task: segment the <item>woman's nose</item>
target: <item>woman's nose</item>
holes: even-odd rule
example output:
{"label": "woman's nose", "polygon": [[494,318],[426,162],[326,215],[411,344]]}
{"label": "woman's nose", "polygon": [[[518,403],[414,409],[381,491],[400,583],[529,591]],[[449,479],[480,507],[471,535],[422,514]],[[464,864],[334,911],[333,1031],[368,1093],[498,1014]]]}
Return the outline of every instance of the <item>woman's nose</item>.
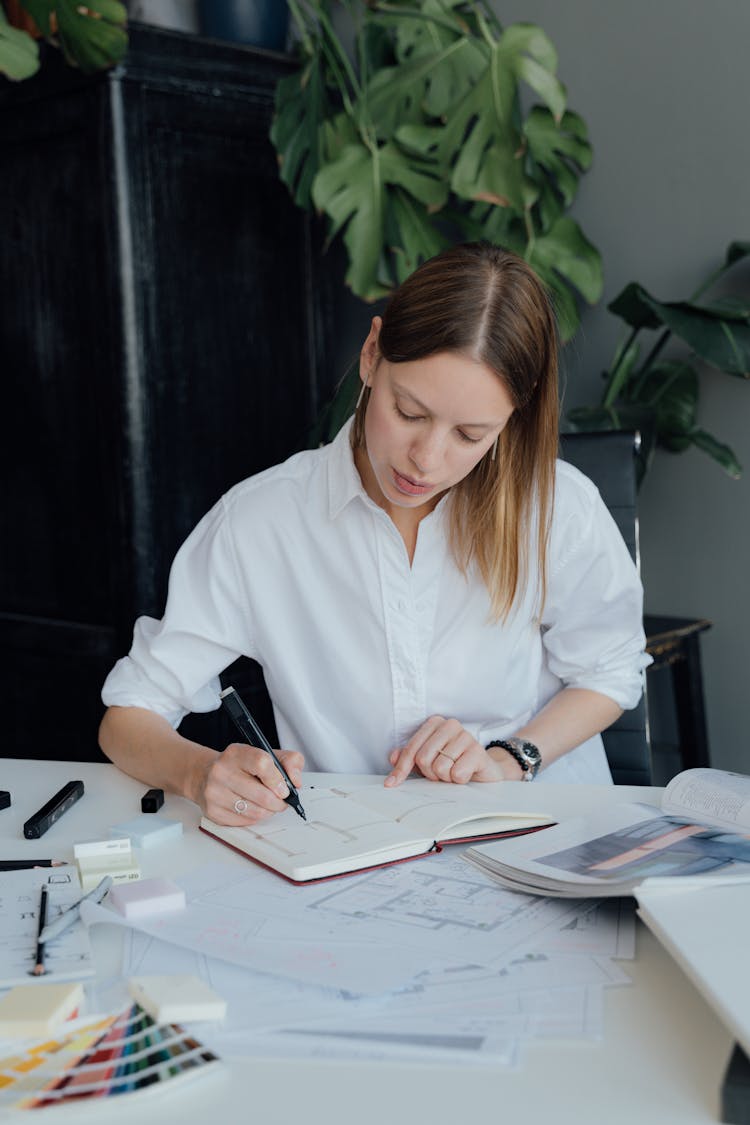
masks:
{"label": "woman's nose", "polygon": [[410,449],[410,458],[416,469],[423,474],[428,474],[438,462],[440,457],[440,443],[439,438],[435,433],[420,436],[419,440],[414,441]]}

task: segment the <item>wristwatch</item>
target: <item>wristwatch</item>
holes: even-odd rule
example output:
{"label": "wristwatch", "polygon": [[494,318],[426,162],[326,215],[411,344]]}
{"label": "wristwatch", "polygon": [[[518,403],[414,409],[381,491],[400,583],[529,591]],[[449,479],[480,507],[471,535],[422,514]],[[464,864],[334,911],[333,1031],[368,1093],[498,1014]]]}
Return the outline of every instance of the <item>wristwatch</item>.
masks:
{"label": "wristwatch", "polygon": [[493,747],[500,747],[506,750],[522,768],[523,772],[522,781],[527,782],[533,781],[540,769],[542,764],[540,751],[534,744],[524,739],[516,737],[511,737],[506,739],[491,741],[486,747],[487,751]]}

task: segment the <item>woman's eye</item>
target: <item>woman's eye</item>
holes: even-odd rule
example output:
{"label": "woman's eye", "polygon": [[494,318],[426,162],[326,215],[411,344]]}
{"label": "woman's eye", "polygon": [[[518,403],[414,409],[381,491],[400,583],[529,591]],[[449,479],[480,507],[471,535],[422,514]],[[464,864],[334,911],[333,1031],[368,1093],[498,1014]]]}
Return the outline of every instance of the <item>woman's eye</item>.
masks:
{"label": "woman's eye", "polygon": [[458,432],[460,438],[464,441],[471,444],[475,444],[479,443],[483,439],[479,438],[474,438],[462,431],[460,429]]}
{"label": "woman's eye", "polygon": [[394,408],[397,415],[402,419],[409,422],[414,422],[419,421],[421,416],[413,415],[408,414],[401,409],[398,404],[394,404]]}

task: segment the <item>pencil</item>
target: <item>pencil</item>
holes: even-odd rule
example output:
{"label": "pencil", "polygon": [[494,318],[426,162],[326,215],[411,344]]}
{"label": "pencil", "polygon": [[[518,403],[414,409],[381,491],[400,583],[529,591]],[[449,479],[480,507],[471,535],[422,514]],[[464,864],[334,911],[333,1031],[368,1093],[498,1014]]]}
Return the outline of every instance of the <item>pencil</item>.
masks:
{"label": "pencil", "polygon": [[32,971],[32,975],[39,976],[44,975],[46,971],[44,963],[45,953],[45,944],[40,939],[41,935],[46,923],[46,919],[48,898],[48,888],[46,882],[42,887],[41,891],[39,915],[38,926],[38,938],[36,950],[36,963]]}
{"label": "pencil", "polygon": [[18,859],[14,860],[0,860],[0,871],[8,871],[34,868],[51,867],[64,866],[66,861],[50,859]]}

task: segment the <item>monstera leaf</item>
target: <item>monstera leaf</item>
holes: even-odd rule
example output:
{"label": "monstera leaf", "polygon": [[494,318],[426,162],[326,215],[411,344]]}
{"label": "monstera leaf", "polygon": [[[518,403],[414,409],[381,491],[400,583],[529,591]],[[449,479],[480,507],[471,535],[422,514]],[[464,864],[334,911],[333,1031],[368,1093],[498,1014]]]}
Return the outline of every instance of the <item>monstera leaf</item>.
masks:
{"label": "monstera leaf", "polygon": [[[347,284],[366,301],[381,296],[449,240],[483,237],[509,247],[536,264],[556,296],[564,339],[570,337],[579,323],[578,298],[593,302],[601,296],[601,271],[598,254],[575,224],[563,222],[591,156],[583,120],[566,109],[566,92],[556,75],[557,55],[542,29],[527,23],[502,28],[488,0],[289,0],[289,9],[298,32],[301,70],[278,84],[272,139],[278,153],[281,176],[299,205],[325,211],[330,221],[330,238],[342,237],[349,257]],[[542,103],[527,109],[529,91]]]}
{"label": "monstera leaf", "polygon": [[323,129],[329,110],[325,82],[320,58],[314,55],[301,70],[280,80],[277,85],[275,95],[276,112],[270,135],[277,151],[282,181],[286,184],[298,206],[308,209],[312,204],[311,188],[313,180],[324,160],[324,144]]}
{"label": "monstera leaf", "polygon": [[[371,148],[361,143],[347,145],[337,160],[322,169],[315,178],[312,195],[316,206],[327,213],[331,221],[331,238],[344,229],[344,241],[349,252],[350,264],[346,279],[354,291],[368,301],[385,295],[392,281],[382,263],[387,209],[390,205],[390,222],[397,227],[401,238],[417,253],[420,240],[420,228],[412,223],[413,213],[407,206],[409,199],[431,207],[440,207],[446,196],[445,186],[426,170],[417,170],[412,161],[406,161],[396,144],[390,143]],[[425,244],[421,251],[427,256],[431,255],[433,246]],[[398,196],[394,196],[394,188],[404,189]]]}
{"label": "monstera leaf", "polygon": [[39,69],[39,54],[38,45],[30,35],[23,31],[9,25],[6,15],[0,5],[0,73],[10,80],[22,80],[30,77]]}
{"label": "monstera leaf", "polygon": [[118,61],[127,49],[128,39],[126,30],[127,16],[125,5],[114,0],[90,0],[85,4],[72,0],[20,0],[22,7],[32,16],[44,37],[56,36],[69,63],[78,67],[85,73],[93,73]]}

